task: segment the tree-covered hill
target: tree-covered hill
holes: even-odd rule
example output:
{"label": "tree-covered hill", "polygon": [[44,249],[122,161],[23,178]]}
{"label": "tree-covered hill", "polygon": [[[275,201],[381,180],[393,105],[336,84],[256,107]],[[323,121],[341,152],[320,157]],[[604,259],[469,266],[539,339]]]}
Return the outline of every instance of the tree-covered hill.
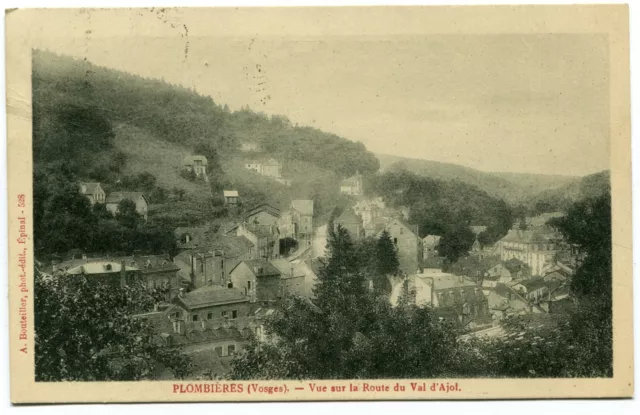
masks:
{"label": "tree-covered hill", "polygon": [[503,237],[512,226],[514,219],[512,209],[504,200],[490,195],[474,186],[458,181],[444,181],[420,176],[406,170],[396,170],[371,176],[366,183],[365,189],[369,194],[382,196],[389,205],[398,207],[403,206],[409,208],[409,223],[418,226],[420,238],[430,234],[443,236],[439,248],[441,254],[453,262],[461,255],[467,253],[475,240],[475,236],[468,226],[475,225],[487,226],[487,230],[479,236],[482,244],[491,244]]}
{"label": "tree-covered hill", "polygon": [[[47,151],[47,149],[70,149],[74,153],[82,147],[92,151],[108,144],[110,136],[102,133],[109,130],[105,123],[113,125],[123,124],[143,129],[146,133],[189,148],[204,142],[222,153],[234,152],[242,141],[249,140],[261,143],[265,152],[272,156],[302,161],[323,168],[331,164],[333,171],[344,177],[359,171],[365,173],[378,171],[378,159],[361,144],[312,128],[293,125],[283,116],[269,116],[246,109],[232,112],[224,105],[218,105],[208,96],[202,96],[192,90],[157,79],[150,79],[93,65],[89,62],[35,50],[33,56],[33,95],[35,123],[39,128],[33,136],[36,161],[59,157],[60,151]],[[84,139],[78,140],[79,136],[55,137],[54,143],[47,127],[61,126],[65,130],[80,129]],[[95,131],[88,131],[88,124],[94,124]]]}
{"label": "tree-covered hill", "polygon": [[[245,206],[266,202],[286,209],[290,199],[309,198],[315,199],[319,220],[327,216],[340,201],[338,181],[357,172],[374,173],[379,169],[379,161],[362,144],[312,128],[294,125],[284,117],[254,112],[247,108],[232,113],[228,107],[185,87],[170,84],[160,79],[150,79],[94,65],[87,61],[35,50],[32,59],[33,101],[33,149],[35,169],[43,174],[58,170],[63,165],[77,181],[100,181],[107,192],[115,190],[143,190],[150,200],[152,216],[164,223],[187,222],[192,225],[231,214],[221,206],[222,189],[239,190]],[[246,170],[241,166],[251,157],[276,159],[283,163],[283,171],[292,181],[290,188]],[[188,177],[182,173],[182,161],[185,155],[206,153],[209,160],[209,183]],[[240,152],[241,143],[248,141],[260,144],[260,153],[248,154]]]}
{"label": "tree-covered hill", "polygon": [[595,198],[610,193],[610,171],[603,171],[598,173],[585,176],[578,180],[557,188],[542,191],[525,201],[524,204],[532,215],[546,212],[559,211],[565,211],[574,203],[581,200],[589,198]]}
{"label": "tree-covered hill", "polygon": [[524,203],[542,191],[559,188],[579,181],[581,178],[570,176],[535,174],[505,173],[484,172],[475,169],[454,164],[425,160],[378,154],[382,171],[407,170],[418,175],[433,179],[458,181],[475,186],[492,196],[501,198],[511,204],[517,204]]}

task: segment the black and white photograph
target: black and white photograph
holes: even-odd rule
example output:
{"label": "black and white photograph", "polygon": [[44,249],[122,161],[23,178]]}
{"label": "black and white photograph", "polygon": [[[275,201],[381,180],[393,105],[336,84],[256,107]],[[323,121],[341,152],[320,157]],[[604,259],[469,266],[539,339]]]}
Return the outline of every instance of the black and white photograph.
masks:
{"label": "black and white photograph", "polygon": [[[613,284],[612,199],[612,110],[611,38],[603,32],[386,33],[276,35],[267,31],[208,35],[188,22],[186,9],[152,8],[119,11],[78,9],[53,12],[31,36],[29,55],[30,104],[22,107],[30,120],[31,186],[20,222],[16,253],[24,246],[25,308],[24,337],[31,340],[34,383],[168,381],[176,388],[243,388],[243,381],[301,381],[299,391],[315,392],[314,380],[350,381],[345,392],[380,393],[400,379],[407,391],[462,391],[465,379],[612,379],[614,375]],[[189,11],[215,19],[242,19],[242,12]],[[136,35],[106,33],[111,17],[128,30]],[[152,36],[134,25],[144,16]],[[407,13],[386,11],[398,24]],[[318,20],[332,16],[331,11],[320,9]],[[351,10],[335,16],[354,17],[358,11]],[[439,384],[413,379],[442,379]]]}

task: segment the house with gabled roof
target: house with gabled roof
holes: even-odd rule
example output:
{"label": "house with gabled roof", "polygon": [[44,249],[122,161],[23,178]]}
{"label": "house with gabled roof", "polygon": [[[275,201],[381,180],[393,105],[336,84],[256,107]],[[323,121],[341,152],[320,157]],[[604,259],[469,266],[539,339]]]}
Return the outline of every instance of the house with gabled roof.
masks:
{"label": "house with gabled roof", "polygon": [[226,205],[233,206],[237,205],[239,202],[239,194],[237,190],[223,190],[223,197]]}
{"label": "house with gabled roof", "polygon": [[167,289],[167,300],[177,295],[179,289],[186,286],[187,281],[182,281],[177,274],[180,269],[175,263],[171,261],[168,255],[134,255],[117,258],[117,261],[122,261],[128,266],[138,268],[141,274],[141,280],[146,286],[148,290]]}
{"label": "house with gabled roof", "polygon": [[553,260],[555,256],[559,251],[558,242],[560,235],[551,229],[547,228],[541,228],[529,230],[510,230],[497,244],[497,251],[503,261],[507,261],[513,258],[517,259],[527,264],[531,269],[532,275],[540,275],[543,271]]}
{"label": "house with gabled roof", "polygon": [[364,229],[361,217],[357,215],[350,209],[345,209],[334,221],[334,229],[336,232],[339,226],[343,227],[349,234],[353,240],[358,240],[364,236]]}
{"label": "house with gabled roof", "polygon": [[136,205],[136,212],[146,220],[148,217],[148,201],[142,192],[112,192],[106,199],[106,208],[115,216],[118,212],[120,202],[124,200],[130,200]]}
{"label": "house with gabled roof", "polygon": [[361,174],[358,171],[355,175],[343,180],[340,184],[340,192],[348,195],[359,196],[363,194],[363,179]]}
{"label": "house with gabled roof", "polygon": [[206,176],[206,171],[208,163],[207,158],[203,155],[187,155],[183,160],[183,169],[189,171],[193,172],[197,177],[201,177]]}
{"label": "house with gabled roof", "polygon": [[173,316],[179,318],[188,323],[195,323],[200,326],[213,325],[248,317],[250,313],[249,297],[244,294],[241,290],[213,285],[209,285],[194,290],[187,293],[182,292],[171,302],[180,308],[174,312],[180,313]]}
{"label": "house with gabled roof", "polygon": [[282,298],[281,278],[281,271],[269,262],[263,259],[241,261],[230,273],[230,286],[239,289],[248,295],[252,302],[268,303],[276,301]]}
{"label": "house with gabled roof", "polygon": [[79,190],[81,194],[85,195],[88,199],[92,206],[97,203],[101,204],[106,202],[106,195],[99,182],[81,182]]}
{"label": "house with gabled roof", "polygon": [[248,211],[245,215],[245,222],[247,223],[259,225],[272,225],[277,226],[282,213],[278,208],[268,204],[264,203],[254,207]]}
{"label": "house with gabled roof", "polygon": [[[400,268],[404,273],[409,275],[418,272],[422,267],[423,251],[422,242],[417,233],[417,227],[409,224],[403,220],[398,218],[392,218],[385,226],[384,231],[388,233],[396,249]],[[379,237],[382,233],[380,231]]]}
{"label": "house with gabled roof", "polygon": [[311,239],[313,235],[313,226],[314,204],[314,200],[301,199],[291,200],[290,209],[293,214],[294,221],[296,225],[296,239],[301,240],[305,240],[309,244],[311,243]]}

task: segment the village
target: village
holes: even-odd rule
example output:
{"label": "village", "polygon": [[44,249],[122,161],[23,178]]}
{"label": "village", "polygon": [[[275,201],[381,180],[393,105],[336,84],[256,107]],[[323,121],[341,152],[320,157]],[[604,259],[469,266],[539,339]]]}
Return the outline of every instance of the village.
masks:
{"label": "village", "polygon": [[[357,173],[339,183],[339,192],[350,200],[350,205],[329,222],[318,222],[314,213],[314,200],[293,199],[286,210],[264,203],[244,209],[241,220],[229,221],[214,232],[206,226],[176,226],[173,233],[178,252],[173,256],[166,253],[121,256],[105,253],[75,252],[70,256],[43,266],[41,272],[49,278],[64,275],[84,276],[124,286],[135,281],[142,282],[149,291],[163,293],[154,307],[136,316],[149,321],[157,332],[157,341],[166,346],[178,346],[195,361],[199,376],[221,379],[230,371],[230,362],[234,355],[253,340],[271,342],[263,323],[286,297],[297,296],[313,305],[315,285],[322,272],[330,230],[345,229],[353,241],[378,238],[384,233],[392,240],[399,265],[399,271],[388,277],[391,287],[389,301],[394,307],[403,300],[421,307],[432,307],[439,319],[454,324],[463,336],[502,336],[500,321],[512,315],[565,313],[572,306],[569,285],[580,259],[547,222],[562,213],[546,213],[517,224],[495,244],[483,246],[477,237],[488,228],[483,223],[468,226],[476,238],[470,251],[453,264],[447,264],[437,250],[441,235],[420,236],[417,227],[409,224],[409,209],[401,207],[391,208],[379,197],[365,197],[363,175]],[[113,192],[107,195],[99,182],[81,182],[79,190],[93,205],[102,204],[115,216],[125,200],[131,202],[142,220],[149,220],[149,201],[144,192]],[[272,158],[246,161],[245,169],[286,186],[291,186],[291,179],[282,176],[282,163]],[[207,157],[195,154],[183,158],[183,172],[208,181]],[[242,202],[242,193],[232,188],[222,190],[225,205],[232,207]],[[241,151],[253,153],[258,149],[251,143],[242,145]],[[158,376],[172,377],[168,371]]]}

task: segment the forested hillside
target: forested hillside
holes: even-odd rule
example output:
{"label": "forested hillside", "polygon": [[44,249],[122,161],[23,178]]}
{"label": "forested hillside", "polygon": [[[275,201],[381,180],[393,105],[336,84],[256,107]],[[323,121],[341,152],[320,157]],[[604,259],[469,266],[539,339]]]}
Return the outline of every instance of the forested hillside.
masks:
{"label": "forested hillside", "polygon": [[[316,129],[294,125],[285,118],[254,112],[247,108],[234,112],[227,107],[184,87],[96,66],[89,62],[42,51],[34,51],[32,65],[33,97],[33,144],[36,209],[36,232],[40,241],[50,238],[60,223],[54,212],[54,205],[65,206],[65,200],[53,200],[63,195],[78,201],[80,212],[76,213],[87,218],[87,225],[77,229],[77,235],[59,236],[68,242],[39,246],[40,250],[51,252],[57,245],[62,250],[73,247],[98,249],[96,245],[85,240],[99,218],[90,217],[87,206],[74,196],[78,181],[99,181],[107,193],[116,190],[144,191],[150,203],[151,223],[168,228],[180,224],[195,225],[241,214],[241,210],[229,213],[222,204],[222,189],[239,190],[245,208],[257,203],[269,202],[284,209],[293,198],[313,198],[316,203],[316,212],[320,221],[342,202],[337,185],[339,180],[356,172],[371,173],[378,171],[379,161],[363,145]],[[283,165],[283,171],[292,181],[291,188],[246,170],[242,166],[248,157],[278,159]],[[208,182],[185,176],[182,171],[182,159],[189,154],[205,154],[209,160]],[[254,154],[240,153],[239,146],[244,141],[258,142],[262,151]]]}
{"label": "forested hillside", "polygon": [[492,196],[501,198],[513,205],[524,203],[543,191],[562,187],[579,181],[579,177],[554,175],[485,172],[455,164],[378,154],[382,171],[407,170],[420,176],[442,180],[454,180],[475,186]]}
{"label": "forested hillside", "polygon": [[525,201],[525,204],[528,208],[530,214],[534,215],[539,213],[555,211],[565,211],[574,203],[583,199],[590,198],[595,198],[610,193],[610,175],[609,170],[585,176],[578,180],[558,188],[545,190]]}
{"label": "forested hillside", "polygon": [[418,225],[420,238],[430,234],[443,236],[439,246],[441,256],[445,256],[453,262],[462,254],[468,252],[476,238],[469,228],[470,224],[487,226],[487,231],[479,235],[480,242],[486,245],[496,242],[512,227],[514,219],[512,209],[504,200],[491,196],[475,187],[458,181],[444,181],[423,177],[406,170],[397,170],[372,176],[366,184],[365,190],[372,194],[382,196],[390,206],[404,206],[409,208],[409,222],[414,225]]}

